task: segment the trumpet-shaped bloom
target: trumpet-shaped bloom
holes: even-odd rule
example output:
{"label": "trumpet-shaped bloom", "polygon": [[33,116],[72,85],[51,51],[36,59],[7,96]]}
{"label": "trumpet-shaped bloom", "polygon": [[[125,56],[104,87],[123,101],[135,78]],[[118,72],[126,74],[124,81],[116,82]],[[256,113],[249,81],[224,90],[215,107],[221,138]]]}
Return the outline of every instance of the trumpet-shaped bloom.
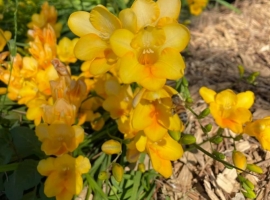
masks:
{"label": "trumpet-shaped bloom", "polygon": [[41,123],[36,128],[36,134],[38,138],[42,143],[41,149],[47,154],[45,155],[54,155],[59,156],[66,153],[74,151],[83,140],[84,138],[84,129],[77,125],[71,126],[67,124],[62,123],[54,124],[49,125]]}
{"label": "trumpet-shaped bloom", "polygon": [[65,37],[63,37],[59,42],[57,48],[57,54],[60,60],[65,63],[73,63],[77,61],[77,59],[74,54],[73,51],[76,44],[79,39],[77,38],[70,40],[69,38]]}
{"label": "trumpet-shaped bloom", "polygon": [[234,133],[243,133],[243,125],[248,122],[252,120],[252,115],[249,109],[254,103],[254,96],[253,92],[249,91],[236,94],[231,90],[228,89],[216,94],[216,92],[212,90],[205,87],[202,87],[199,92],[202,97],[209,106],[212,115],[218,125],[223,128],[227,128],[231,129]]}
{"label": "trumpet-shaped bloom", "polygon": [[3,31],[1,28],[0,30],[0,52],[2,51],[7,43],[8,40],[10,40],[12,35],[10,31]]}
{"label": "trumpet-shaped bloom", "polygon": [[165,85],[166,79],[176,80],[182,77],[184,73],[185,65],[181,55],[178,53],[185,48],[188,43],[190,35],[188,30],[183,26],[179,24],[169,24],[161,28],[152,27],[150,26],[146,27],[136,34],[133,33],[126,29],[119,29],[114,32],[110,39],[111,46],[115,54],[120,57],[119,66],[119,75],[123,83],[129,83],[136,82],[140,84],[145,88],[149,90],[157,90],[161,88]]}
{"label": "trumpet-shaped bloom", "polygon": [[259,141],[264,149],[266,150],[270,150],[270,117],[264,117],[266,118],[256,120],[252,122],[248,123],[244,129],[244,133],[245,133],[251,136],[255,136]]}
{"label": "trumpet-shaped bloom", "polygon": [[111,35],[115,30],[120,28],[121,24],[118,18],[108,11],[106,7],[99,5],[92,9],[90,13],[83,11],[79,11],[71,14],[68,20],[69,27],[73,33],[80,37],[80,38],[75,47],[74,52],[76,57],[82,60],[87,60],[91,61],[90,69],[90,73],[94,75],[102,74],[110,70],[111,67],[115,65],[117,58],[111,49],[108,41]]}
{"label": "trumpet-shaped bloom", "polygon": [[83,187],[83,180],[81,175],[86,173],[90,170],[91,166],[89,159],[85,157],[81,156],[74,158],[67,154],[62,155],[62,156],[55,158],[50,157],[46,159],[40,161],[37,167],[38,172],[42,175],[47,177],[45,184],[44,192],[47,197],[53,197],[55,196],[57,200],[63,200],[72,199],[73,195],[78,195],[81,191]]}
{"label": "trumpet-shaped bloom", "polygon": [[166,92],[166,87],[156,92],[147,91],[143,93],[140,101],[134,109],[132,119],[132,124],[135,129],[139,130],[143,130],[145,134],[151,141],[155,142],[161,139],[166,134],[168,130],[179,131],[183,131],[184,127],[181,121],[177,115],[173,115],[171,110],[172,106],[171,95],[167,90]]}

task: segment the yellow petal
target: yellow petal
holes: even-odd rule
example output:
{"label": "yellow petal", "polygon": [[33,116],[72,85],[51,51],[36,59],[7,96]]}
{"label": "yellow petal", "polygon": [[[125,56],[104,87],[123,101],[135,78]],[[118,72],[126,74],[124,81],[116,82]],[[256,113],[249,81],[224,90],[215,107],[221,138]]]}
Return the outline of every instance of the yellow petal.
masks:
{"label": "yellow petal", "polygon": [[68,25],[72,32],[76,35],[81,37],[82,36],[90,33],[99,34],[99,31],[95,29],[92,25],[89,20],[90,16],[90,13],[83,11],[78,11],[71,14],[68,20]]}
{"label": "yellow petal", "polygon": [[75,161],[76,163],[76,170],[78,170],[78,173],[82,174],[86,173],[91,169],[91,165],[89,159],[86,157],[84,157],[80,155],[80,156],[77,157]]}
{"label": "yellow petal", "polygon": [[142,103],[144,104],[139,103],[135,109],[133,114],[132,123],[134,128],[138,130],[142,130],[153,123],[154,106],[152,104],[148,104]]}
{"label": "yellow petal", "polygon": [[136,56],[131,52],[127,54],[122,58],[120,59],[119,64],[119,75],[123,83],[129,83],[136,82],[137,78],[143,76],[144,66],[138,63]]}
{"label": "yellow petal", "polygon": [[122,23],[123,28],[128,30],[134,33],[136,33],[137,27],[137,18],[135,14],[132,10],[133,9],[128,8],[123,10],[119,13],[119,18]]}
{"label": "yellow petal", "polygon": [[178,159],[182,157],[183,153],[183,151],[182,147],[178,142],[174,140],[167,134],[164,137],[164,138],[157,142],[156,148],[158,155],[162,158],[166,160],[173,160],[173,161]]}
{"label": "yellow petal", "polygon": [[224,109],[228,109],[228,110],[232,108],[235,108],[237,101],[237,97],[235,93],[231,90],[227,89],[227,90],[222,91],[216,95],[215,99],[217,104],[223,106]]}
{"label": "yellow petal", "polygon": [[119,20],[116,16],[109,12],[107,8],[101,5],[99,5],[92,9],[92,10],[90,13],[90,21],[93,26],[94,27],[101,32],[104,38],[104,39],[108,39],[115,30],[121,28],[121,24]]}
{"label": "yellow petal", "polygon": [[152,72],[150,67],[144,67],[143,71],[142,73],[137,75],[137,82],[143,86],[145,88],[149,90],[155,91],[160,89],[164,86],[166,82],[166,78],[160,78],[155,76]]}
{"label": "yellow petal", "polygon": [[154,142],[159,140],[164,137],[164,136],[167,132],[167,129],[165,128],[156,121],[152,121],[154,122],[149,126],[144,129],[145,134],[150,140]]}
{"label": "yellow petal", "polygon": [[81,175],[75,171],[71,171],[73,172],[69,173],[69,178],[68,176],[65,182],[65,186],[66,190],[70,192],[70,193],[77,194],[77,195],[82,191],[83,185],[83,181]]}
{"label": "yellow petal", "polygon": [[7,92],[7,88],[5,87],[0,87],[0,95],[6,94]]}
{"label": "yellow petal", "polygon": [[163,27],[164,33],[165,31],[166,40],[163,46],[163,48],[170,47],[170,48],[174,48],[179,52],[183,51],[186,47],[189,42],[190,38],[190,34],[188,29],[184,26],[183,25],[174,23],[175,24],[170,24]]}
{"label": "yellow petal", "polygon": [[103,51],[108,48],[108,46],[105,41],[98,37],[97,35],[93,34],[89,34],[81,37],[77,43],[74,49],[74,53],[76,57],[82,60],[91,60],[97,57],[101,54],[103,54]]}
{"label": "yellow petal", "polygon": [[49,126],[46,124],[39,124],[36,128],[35,132],[39,140],[42,141],[47,138],[49,137]]}
{"label": "yellow petal", "polygon": [[215,101],[216,92],[213,90],[206,87],[201,87],[199,91],[199,92],[201,96],[204,100],[206,103],[210,103]]}
{"label": "yellow petal", "polygon": [[42,161],[39,161],[37,168],[38,172],[42,175],[45,176],[49,176],[55,169],[54,162],[55,158],[49,157],[49,158],[41,160]]}
{"label": "yellow petal", "polygon": [[147,26],[154,22],[156,20],[157,20],[160,13],[159,7],[158,6],[154,1],[150,0],[136,0],[132,5],[132,7],[131,8],[137,17],[137,28],[140,29],[143,27]]}
{"label": "yellow petal", "polygon": [[231,114],[230,119],[233,120],[235,122],[242,124],[247,123],[245,122],[250,122],[252,118],[252,114],[248,109],[242,108],[238,108]]}
{"label": "yellow petal", "polygon": [[175,49],[169,48],[167,48],[163,50],[158,60],[151,68],[152,73],[157,77],[162,78],[170,79],[172,80],[176,80],[180,78],[184,75],[185,64],[181,55]]}
{"label": "yellow petal", "polygon": [[135,140],[134,140],[136,147],[139,152],[144,152],[145,150],[147,139],[146,135],[141,131],[142,132],[137,133],[136,137],[135,135]]}
{"label": "yellow petal", "polygon": [[46,179],[44,189],[44,193],[45,193],[47,197],[51,197],[55,196],[60,193],[64,188],[64,182],[62,178],[61,180],[60,174],[56,171],[55,171]]}
{"label": "yellow petal", "polygon": [[64,189],[60,192],[62,193],[60,193],[55,196],[56,198],[56,200],[69,200],[73,198],[74,194],[75,193],[70,192],[65,189]]}
{"label": "yellow petal", "polygon": [[127,53],[130,51],[133,51],[133,49],[130,45],[132,38],[133,40],[134,34],[128,30],[124,29],[119,29],[115,31],[110,38],[110,43],[112,48],[114,52],[117,56],[122,57]]}
{"label": "yellow petal", "polygon": [[255,97],[253,92],[249,91],[245,91],[247,92],[244,92],[237,94],[237,102],[236,107],[239,107],[248,109],[253,105]]}
{"label": "yellow petal", "polygon": [[90,73],[94,75],[94,76],[103,74],[110,70],[112,67],[113,66],[108,63],[106,58],[97,58],[93,60],[90,66],[89,71]]}
{"label": "yellow petal", "polygon": [[160,9],[160,18],[165,17],[169,17],[174,19],[178,19],[178,17],[180,13],[181,5],[181,1],[179,0],[170,0],[169,4],[168,1],[169,0],[158,0],[157,3]]}

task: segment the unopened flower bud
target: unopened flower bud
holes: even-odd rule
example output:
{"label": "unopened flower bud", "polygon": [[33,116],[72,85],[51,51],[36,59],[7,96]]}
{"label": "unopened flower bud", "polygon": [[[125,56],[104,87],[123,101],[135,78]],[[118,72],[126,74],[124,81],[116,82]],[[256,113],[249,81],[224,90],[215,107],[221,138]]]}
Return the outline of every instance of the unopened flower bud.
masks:
{"label": "unopened flower bud", "polygon": [[184,144],[188,145],[196,143],[196,139],[193,135],[189,134],[186,134],[182,135],[181,139],[181,143]]}
{"label": "unopened flower bud", "polygon": [[246,190],[246,192],[242,192],[244,196],[250,199],[255,199],[256,197],[256,195],[254,191],[250,190]]}
{"label": "unopened flower bud", "polygon": [[108,179],[108,173],[105,171],[101,171],[98,175],[98,179],[100,180],[104,180]]}
{"label": "unopened flower bud", "polygon": [[204,127],[207,132],[210,132],[212,129],[212,124],[208,124]]}
{"label": "unopened flower bud", "polygon": [[112,173],[116,181],[121,182],[123,177],[124,171],[123,167],[119,164],[117,163],[113,163],[112,166]]}
{"label": "unopened flower bud", "polygon": [[145,167],[144,163],[139,163],[138,166],[138,170],[143,173],[145,172]]}
{"label": "unopened flower bud", "polygon": [[263,172],[262,168],[254,164],[248,164],[247,167],[247,169],[253,172],[260,174],[264,173]]}
{"label": "unopened flower bud", "polygon": [[179,141],[181,137],[181,132],[179,131],[174,131],[170,130],[168,131],[170,135],[175,141]]}
{"label": "unopened flower bud", "polygon": [[205,109],[199,114],[198,118],[201,119],[209,115],[210,114],[210,110],[211,109],[207,108]]}
{"label": "unopened flower bud", "polygon": [[[245,170],[247,165],[247,160],[245,156],[242,152],[238,151],[234,151],[232,155],[233,162],[236,167],[240,169]],[[238,170],[236,170],[240,173],[242,171]]]}
{"label": "unopened flower bud", "polygon": [[115,154],[117,154],[121,152],[122,150],[122,148],[121,143],[115,140],[111,140],[113,139],[109,140],[104,143],[103,144],[101,148],[103,152],[110,155]]}

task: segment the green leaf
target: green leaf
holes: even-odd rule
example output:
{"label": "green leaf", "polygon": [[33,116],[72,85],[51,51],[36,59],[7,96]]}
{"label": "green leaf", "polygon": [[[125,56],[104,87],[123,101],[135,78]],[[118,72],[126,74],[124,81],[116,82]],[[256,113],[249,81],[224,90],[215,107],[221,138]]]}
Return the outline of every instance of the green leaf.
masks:
{"label": "green leaf", "polygon": [[224,0],[216,0],[216,2],[220,3],[220,4],[225,6],[233,11],[238,14],[239,14],[242,12],[234,6]]}
{"label": "green leaf", "polygon": [[4,183],[3,179],[4,173],[0,173],[0,191],[3,191],[4,189]]}
{"label": "green leaf", "polygon": [[22,199],[23,195],[23,186],[21,182],[20,184],[20,181],[17,176],[16,171],[12,174],[11,174],[5,182],[4,185],[6,196],[7,196],[9,200],[17,200]]}
{"label": "green leaf", "polygon": [[10,161],[14,151],[11,146],[11,139],[9,131],[6,129],[0,129],[0,165],[3,165],[9,163],[9,161]]}
{"label": "green leaf", "polygon": [[38,200],[37,196],[36,198],[36,193],[34,189],[33,191],[29,192],[23,196],[22,200]]}
{"label": "green leaf", "polygon": [[134,178],[134,182],[132,190],[132,194],[130,200],[137,200],[138,195],[138,191],[141,180],[142,173],[140,171],[136,171]]}
{"label": "green leaf", "polygon": [[17,153],[23,158],[31,155],[34,154],[40,158],[44,158],[46,156],[45,155],[41,150],[41,143],[38,139],[33,130],[27,127],[16,127],[10,130]]}
{"label": "green leaf", "polygon": [[26,190],[31,188],[37,185],[40,181],[42,177],[38,172],[37,169],[38,161],[28,159],[26,160],[25,160],[21,163],[16,171],[17,178],[20,179],[21,183],[23,184],[23,188]]}

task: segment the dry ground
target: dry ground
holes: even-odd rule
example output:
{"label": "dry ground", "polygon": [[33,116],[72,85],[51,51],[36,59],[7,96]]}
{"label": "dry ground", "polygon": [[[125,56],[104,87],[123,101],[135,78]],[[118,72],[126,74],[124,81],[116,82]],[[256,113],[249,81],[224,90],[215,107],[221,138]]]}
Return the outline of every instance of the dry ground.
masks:
{"label": "dry ground", "polygon": [[[206,86],[218,91],[229,88],[239,92],[249,90],[253,91],[256,96],[256,101],[252,109],[254,119],[270,116],[270,0],[244,0],[240,1],[236,1],[235,5],[241,10],[241,14],[237,14],[227,9],[213,9],[206,11],[200,16],[193,19],[190,27],[191,35],[191,40],[187,54],[185,57],[187,66],[186,76],[189,80],[191,93],[195,103],[193,107],[196,112],[203,110],[206,106],[199,96],[198,91],[201,86]],[[235,170],[226,169],[221,163],[213,161],[211,158],[199,152],[188,153],[187,151],[180,162],[174,162],[175,170],[174,177],[160,184],[162,188],[162,195],[156,198],[161,199],[167,195],[176,200],[181,199],[207,199],[216,200],[220,199],[225,200],[229,199],[238,200],[245,199],[240,191],[240,186],[236,179],[237,174]],[[236,149],[244,152],[247,157],[249,163],[255,163],[264,169],[264,174],[258,176],[246,175],[255,185],[255,190],[258,195],[256,199],[270,199],[270,182],[269,178],[270,156],[270,152],[262,150],[259,143],[253,138],[244,135],[244,139],[236,143]],[[238,65],[244,66],[247,74],[254,72],[260,73],[255,86],[239,80]],[[226,155],[226,160],[231,163],[231,156],[233,149],[232,141],[225,139],[221,144],[217,146],[218,150]],[[190,120],[194,121],[193,126],[187,128],[187,132],[191,132],[195,134],[198,144],[205,138],[196,121],[191,115]],[[214,124],[212,118],[207,118],[201,123],[206,124],[210,122]],[[206,150],[211,151],[210,143],[202,145]],[[235,134],[226,129],[226,134],[230,135]],[[218,127],[214,127],[213,134]]]}

